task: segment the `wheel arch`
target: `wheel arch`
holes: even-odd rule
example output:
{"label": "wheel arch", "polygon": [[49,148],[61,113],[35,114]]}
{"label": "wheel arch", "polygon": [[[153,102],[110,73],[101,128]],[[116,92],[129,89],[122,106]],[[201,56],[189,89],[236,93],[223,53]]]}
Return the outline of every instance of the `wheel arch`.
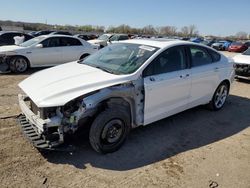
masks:
{"label": "wheel arch", "polygon": [[10,59],[20,57],[26,59],[28,63],[28,68],[32,67],[31,66],[30,60],[25,56],[23,55],[14,55],[9,57]]}

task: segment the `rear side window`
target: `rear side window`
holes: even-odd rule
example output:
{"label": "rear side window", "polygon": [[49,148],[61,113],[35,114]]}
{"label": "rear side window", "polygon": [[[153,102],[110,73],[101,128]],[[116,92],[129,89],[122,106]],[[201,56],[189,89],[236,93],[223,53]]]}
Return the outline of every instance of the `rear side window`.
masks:
{"label": "rear side window", "polygon": [[213,60],[213,62],[217,62],[220,61],[221,57],[222,56],[218,53],[210,49],[207,49]]}
{"label": "rear side window", "polygon": [[196,67],[204,65],[211,64],[213,61],[212,57],[207,51],[205,48],[197,46],[190,46],[190,51],[192,62],[192,67]]}
{"label": "rear side window", "polygon": [[72,38],[62,37],[61,40],[62,46],[81,46],[82,44],[78,39]]}

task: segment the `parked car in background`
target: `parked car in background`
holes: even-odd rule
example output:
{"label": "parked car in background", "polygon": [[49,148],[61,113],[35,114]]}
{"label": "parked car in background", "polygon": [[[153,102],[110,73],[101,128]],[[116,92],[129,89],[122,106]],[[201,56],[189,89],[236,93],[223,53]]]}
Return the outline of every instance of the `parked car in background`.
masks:
{"label": "parked car in background", "polygon": [[43,31],[31,32],[30,33],[31,35],[35,37],[43,35],[47,35],[55,31],[47,30],[41,30]]}
{"label": "parked car in background", "polygon": [[102,35],[96,39],[87,41],[93,44],[96,44],[100,46],[100,48],[102,48],[106,46],[107,46],[109,39],[114,35],[112,34],[104,34]]}
{"label": "parked car in background", "polygon": [[18,46],[12,45],[0,47],[0,55],[2,58],[3,64],[8,65],[8,69],[14,72],[20,73],[26,71],[30,67],[36,67],[53,66],[77,60],[82,59],[98,50],[98,46],[91,44],[81,39],[74,37],[63,35],[43,35],[38,37],[37,37],[23,43]]}
{"label": "parked car in background", "polygon": [[82,39],[86,41],[91,40],[98,38],[96,35],[92,34],[78,34],[74,35],[74,36]]}
{"label": "parked car in background", "polygon": [[69,63],[38,72],[20,83],[20,87],[26,95],[19,95],[19,103],[23,114],[19,117],[23,131],[35,146],[42,149],[52,149],[62,144],[67,136],[81,130],[86,130],[81,128],[89,125],[89,142],[95,151],[104,153],[113,152],[119,149],[126,139],[131,128],[148,125],[154,122],[198,105],[209,104],[210,108],[215,111],[221,109],[226,101],[234,75],[233,64],[223,55],[210,48],[189,42],[177,40],[157,41],[151,40],[128,40],[110,45],[81,61]]}
{"label": "parked car in background", "polygon": [[248,48],[248,46],[241,42],[234,42],[229,46],[228,51],[231,52],[240,52],[241,53],[247,50]]}
{"label": "parked car in background", "polygon": [[114,34],[113,36],[109,38],[109,41],[114,42],[112,41],[117,41],[128,40],[129,38],[130,37],[126,34]]}
{"label": "parked car in background", "polygon": [[196,43],[201,43],[203,40],[203,38],[197,37],[193,38],[191,38],[190,41]]}
{"label": "parked car in background", "polygon": [[228,40],[221,40],[223,41],[219,41],[212,44],[211,47],[217,50],[228,50],[229,46],[231,45],[232,41]]}
{"label": "parked car in background", "polygon": [[243,44],[249,48],[250,46],[250,41],[248,41]]}
{"label": "parked car in background", "polygon": [[24,42],[29,40],[33,38],[33,36],[27,34],[21,33],[23,32],[7,31],[1,31],[0,34],[0,46],[9,45],[14,45],[15,43],[14,37],[20,36],[24,36]]}
{"label": "parked car in background", "polygon": [[235,63],[235,70],[236,78],[241,78],[250,80],[250,49],[249,47],[246,51],[241,54],[234,56],[233,59]]}
{"label": "parked car in background", "polygon": [[56,31],[52,32],[48,35],[67,35],[71,36],[73,35],[69,32],[65,31]]}
{"label": "parked car in background", "polygon": [[212,40],[205,40],[200,42],[201,44],[211,47],[214,42],[215,44],[216,40],[214,39]]}

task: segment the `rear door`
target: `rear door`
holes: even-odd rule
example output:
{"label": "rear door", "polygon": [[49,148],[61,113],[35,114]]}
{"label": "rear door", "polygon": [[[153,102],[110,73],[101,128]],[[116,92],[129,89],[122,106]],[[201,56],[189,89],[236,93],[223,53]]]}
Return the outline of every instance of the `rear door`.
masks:
{"label": "rear door", "polygon": [[79,60],[80,56],[84,54],[84,48],[82,43],[77,39],[69,37],[61,37],[62,49],[63,54],[62,55],[62,62],[64,63],[73,61],[78,60]]}
{"label": "rear door", "polygon": [[202,104],[208,103],[211,99],[215,90],[219,84],[220,78],[219,71],[220,73],[220,65],[217,61],[216,63],[215,57],[211,54],[213,51],[204,47],[193,45],[191,45],[187,47],[191,62],[191,81],[192,79],[191,95],[189,103],[190,107],[195,106]]}
{"label": "rear door", "polygon": [[182,111],[186,109],[190,94],[191,83],[190,74],[190,70],[187,63],[187,58],[184,47],[179,46],[168,49],[163,52],[147,66],[143,73],[144,81],[145,95],[144,118],[144,123],[145,125],[158,120]]}

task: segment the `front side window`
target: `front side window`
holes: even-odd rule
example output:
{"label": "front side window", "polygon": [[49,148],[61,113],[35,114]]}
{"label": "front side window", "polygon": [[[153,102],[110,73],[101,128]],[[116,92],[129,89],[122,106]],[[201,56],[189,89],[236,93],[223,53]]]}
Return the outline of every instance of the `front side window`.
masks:
{"label": "front side window", "polygon": [[190,46],[190,51],[192,62],[192,67],[195,67],[209,64],[213,62],[212,58],[208,53],[205,48],[196,46]]}
{"label": "front side window", "polygon": [[143,63],[151,57],[158,49],[157,47],[153,47],[145,45],[138,44],[122,43],[117,43],[108,46],[100,50],[94,54],[90,56],[80,63],[95,67],[107,72],[115,74],[130,74],[134,72],[139,69]]}
{"label": "front side window", "polygon": [[40,37],[36,37],[29,40],[21,44],[18,44],[23,47],[27,47],[37,44],[46,38],[42,36],[38,36]]}
{"label": "front side window", "polygon": [[144,74],[143,72],[144,77],[154,75],[162,74],[185,69],[187,68],[187,65],[185,55],[185,51],[183,47],[179,46],[180,47],[174,47],[167,50],[163,52],[151,62],[148,66],[144,71]]}

